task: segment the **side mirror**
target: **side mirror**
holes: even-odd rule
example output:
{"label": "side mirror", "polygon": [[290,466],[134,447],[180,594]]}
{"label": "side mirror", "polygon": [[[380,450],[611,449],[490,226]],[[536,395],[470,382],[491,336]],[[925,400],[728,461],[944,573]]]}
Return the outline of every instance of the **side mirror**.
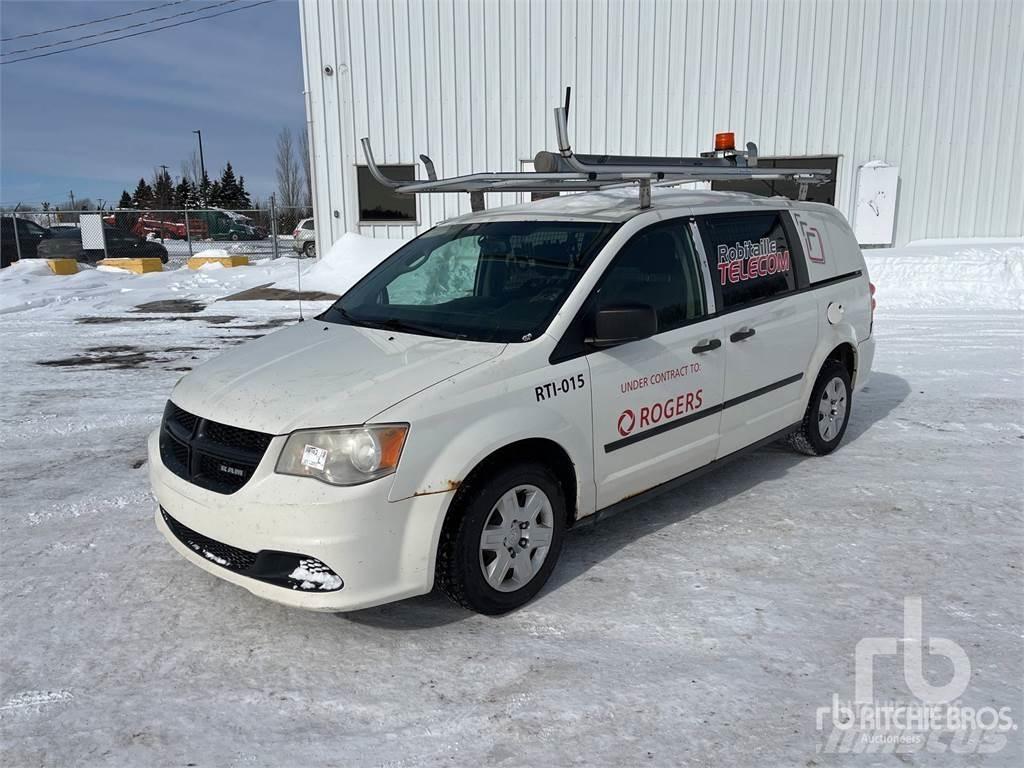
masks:
{"label": "side mirror", "polygon": [[657,313],[651,305],[625,305],[600,308],[594,317],[594,333],[592,338],[587,339],[588,343],[598,348],[610,347],[652,336],[657,333]]}

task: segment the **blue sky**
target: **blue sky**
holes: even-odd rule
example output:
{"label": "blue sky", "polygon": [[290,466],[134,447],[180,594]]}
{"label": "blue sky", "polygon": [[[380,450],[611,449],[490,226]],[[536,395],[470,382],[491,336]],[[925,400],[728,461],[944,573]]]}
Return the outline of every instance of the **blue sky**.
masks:
{"label": "blue sky", "polygon": [[[166,164],[173,177],[181,174],[181,164],[197,145],[193,129],[202,129],[206,170],[212,178],[230,160],[237,174],[244,174],[248,191],[264,198],[275,189],[274,160],[276,136],[284,125],[301,132],[305,121],[298,11],[295,0],[277,0],[269,4],[207,20],[86,49],[0,66],[0,203],[63,201],[72,189],[76,198],[87,197],[115,202],[124,188],[132,191],[140,177],[150,178],[156,165]],[[111,0],[2,0],[0,7],[0,38],[83,22],[161,4],[162,0],[123,2]],[[42,36],[0,43],[3,53],[71,38],[212,5],[224,0],[186,1],[157,10]],[[239,0],[217,9],[156,23],[161,25],[250,4],[253,0]]]}

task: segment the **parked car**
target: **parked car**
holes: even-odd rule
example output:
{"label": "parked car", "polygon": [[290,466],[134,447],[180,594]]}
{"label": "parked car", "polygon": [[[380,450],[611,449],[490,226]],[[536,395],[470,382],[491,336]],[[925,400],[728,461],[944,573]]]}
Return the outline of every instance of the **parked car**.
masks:
{"label": "parked car", "polygon": [[300,221],[293,232],[293,250],[297,253],[308,258],[316,258],[316,252],[315,233],[314,218],[307,218]]}
{"label": "parked car", "polygon": [[849,224],[832,205],[715,192],[662,190],[649,208],[614,191],[575,195],[466,215],[435,227],[398,249],[315,320],[283,329],[213,358],[180,379],[148,444],[157,526],[180,555],[207,571],[272,601],[319,611],[353,610],[427,593],[435,584],[461,605],[489,615],[510,611],[534,597],[553,571],[568,528],[590,516],[616,512],[775,439],[785,439],[800,452],[821,456],[836,450],[844,436],[854,395],[869,378],[874,352],[872,291],[863,256]]}
{"label": "parked car", "polygon": [[[29,220],[19,217],[15,219],[8,215],[3,215],[0,219],[0,267],[6,267],[19,259],[19,244],[22,258],[36,258],[38,245],[45,239],[50,236],[49,230]],[[15,241],[15,227],[17,228],[18,242]]]}
{"label": "parked car", "polygon": [[[103,250],[91,249],[83,249],[80,229],[55,230],[51,237],[43,241],[37,250],[39,258],[73,258],[82,263],[96,264],[105,257]],[[145,257],[160,258],[162,263],[168,263],[168,251],[158,242],[148,241],[132,233],[105,226],[106,255],[112,258],[141,258]]]}

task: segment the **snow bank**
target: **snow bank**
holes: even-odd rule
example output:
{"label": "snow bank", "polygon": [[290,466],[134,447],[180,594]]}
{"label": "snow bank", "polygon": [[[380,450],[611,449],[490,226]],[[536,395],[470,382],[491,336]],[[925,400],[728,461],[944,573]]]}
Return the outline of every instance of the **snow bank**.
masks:
{"label": "snow bank", "polygon": [[1000,240],[987,238],[971,240],[928,240],[913,242],[902,248],[864,250],[870,280],[876,285],[879,308],[950,308],[1004,310],[1024,310],[1024,239]]}
{"label": "snow bank", "polygon": [[398,239],[373,238],[347,232],[329,249],[327,253],[305,272],[302,277],[302,289],[317,290],[341,295],[345,292],[369,271],[379,264],[407,241]]}
{"label": "snow bank", "polygon": [[207,302],[260,285],[267,285],[294,273],[294,262],[289,259],[258,262],[247,267],[192,270],[185,267],[140,275],[116,268],[93,268],[82,264],[77,274],[66,276],[53,275],[44,259],[27,259],[0,270],[0,315],[46,307],[48,313],[130,309],[143,302],[177,298],[187,298]]}

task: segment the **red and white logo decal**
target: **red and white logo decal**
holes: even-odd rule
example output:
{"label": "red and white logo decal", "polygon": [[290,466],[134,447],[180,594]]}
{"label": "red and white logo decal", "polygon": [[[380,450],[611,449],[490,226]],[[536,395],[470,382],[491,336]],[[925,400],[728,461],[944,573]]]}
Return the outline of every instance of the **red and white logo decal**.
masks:
{"label": "red and white logo decal", "polygon": [[617,427],[619,434],[624,437],[629,435],[635,427],[636,419],[634,412],[627,408],[618,418]]}

